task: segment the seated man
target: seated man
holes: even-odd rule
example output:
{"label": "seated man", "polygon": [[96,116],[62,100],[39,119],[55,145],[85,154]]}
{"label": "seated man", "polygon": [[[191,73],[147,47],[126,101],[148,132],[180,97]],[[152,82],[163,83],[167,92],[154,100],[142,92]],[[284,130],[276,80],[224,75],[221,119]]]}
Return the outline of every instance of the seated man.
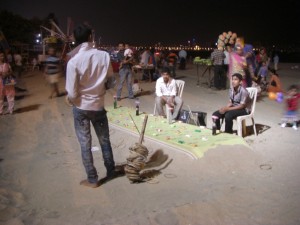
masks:
{"label": "seated man", "polygon": [[177,88],[176,84],[175,79],[171,78],[170,71],[170,69],[166,67],[167,68],[163,68],[161,73],[161,77],[157,79],[156,84],[156,100],[155,98],[157,110],[159,115],[165,117],[165,113],[164,112],[163,107],[166,103],[171,109],[173,122],[176,120],[183,104],[183,102],[181,98],[177,96]]}
{"label": "seated man", "polygon": [[232,75],[232,89],[229,90],[230,98],[228,105],[223,107],[220,109],[214,112],[212,117],[214,123],[215,121],[216,129],[220,131],[220,119],[226,118],[225,119],[225,132],[228,133],[232,133],[233,121],[235,119],[239,116],[246,115],[250,113],[249,95],[248,91],[242,86],[242,80],[243,78],[241,74],[237,73],[236,73]]}

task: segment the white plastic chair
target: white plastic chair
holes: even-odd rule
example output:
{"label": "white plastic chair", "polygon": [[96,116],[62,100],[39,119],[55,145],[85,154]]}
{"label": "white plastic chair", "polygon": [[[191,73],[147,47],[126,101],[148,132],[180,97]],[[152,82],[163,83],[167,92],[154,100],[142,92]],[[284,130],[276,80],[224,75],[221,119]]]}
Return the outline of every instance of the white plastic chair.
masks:
{"label": "white plastic chair", "polygon": [[[182,98],[183,91],[185,83],[185,81],[181,80],[175,80],[177,88],[177,95],[175,95],[179,97]],[[154,104],[154,110],[153,115],[156,115],[156,101]],[[166,105],[166,114],[167,116],[169,115],[168,111],[169,113],[168,105]]]}
{"label": "white plastic chair", "polygon": [[255,108],[256,104],[257,94],[257,88],[253,87],[248,87],[250,88],[246,88],[249,93],[249,98],[250,98],[252,103],[251,107],[251,111],[250,114],[237,117],[237,132],[238,136],[244,137],[242,135],[246,133],[246,124],[245,120],[249,118],[251,118],[254,132],[257,137],[256,127],[254,119]]}

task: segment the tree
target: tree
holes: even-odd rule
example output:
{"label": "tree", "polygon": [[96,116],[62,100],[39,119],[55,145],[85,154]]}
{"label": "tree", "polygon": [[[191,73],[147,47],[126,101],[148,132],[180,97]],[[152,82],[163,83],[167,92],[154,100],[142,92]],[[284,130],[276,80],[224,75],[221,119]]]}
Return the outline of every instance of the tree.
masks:
{"label": "tree", "polygon": [[28,20],[20,16],[4,10],[5,11],[0,11],[0,16],[1,26],[0,28],[4,34],[9,44],[16,43],[32,44],[35,40],[35,34],[40,32],[40,26],[42,22],[40,19],[36,18],[32,19],[33,20]]}

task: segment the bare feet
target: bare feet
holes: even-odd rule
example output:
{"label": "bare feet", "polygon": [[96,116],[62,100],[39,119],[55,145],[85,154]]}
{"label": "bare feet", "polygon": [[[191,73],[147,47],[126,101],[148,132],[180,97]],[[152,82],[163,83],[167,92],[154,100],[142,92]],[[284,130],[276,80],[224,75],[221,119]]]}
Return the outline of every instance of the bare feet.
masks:
{"label": "bare feet", "polygon": [[92,183],[87,180],[82,180],[80,183],[80,185],[86,186],[92,188],[96,188],[100,186],[100,183],[99,182],[95,183]]}

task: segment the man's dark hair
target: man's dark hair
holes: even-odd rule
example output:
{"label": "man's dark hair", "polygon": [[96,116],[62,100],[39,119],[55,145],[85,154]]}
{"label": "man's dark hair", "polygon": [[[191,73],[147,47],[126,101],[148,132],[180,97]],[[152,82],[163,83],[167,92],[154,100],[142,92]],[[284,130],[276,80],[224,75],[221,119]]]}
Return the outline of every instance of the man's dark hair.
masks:
{"label": "man's dark hair", "polygon": [[163,67],[161,71],[161,74],[166,73],[170,75],[171,75],[170,69],[167,67]]}
{"label": "man's dark hair", "polygon": [[236,73],[231,76],[234,77],[235,76],[236,77],[241,81],[243,78],[241,74],[237,73]]}
{"label": "man's dark hair", "polygon": [[74,35],[75,41],[76,39],[76,44],[80,44],[84,42],[88,42],[91,34],[92,34],[92,30],[91,27],[85,24],[81,24],[79,25],[75,28],[73,33]]}

